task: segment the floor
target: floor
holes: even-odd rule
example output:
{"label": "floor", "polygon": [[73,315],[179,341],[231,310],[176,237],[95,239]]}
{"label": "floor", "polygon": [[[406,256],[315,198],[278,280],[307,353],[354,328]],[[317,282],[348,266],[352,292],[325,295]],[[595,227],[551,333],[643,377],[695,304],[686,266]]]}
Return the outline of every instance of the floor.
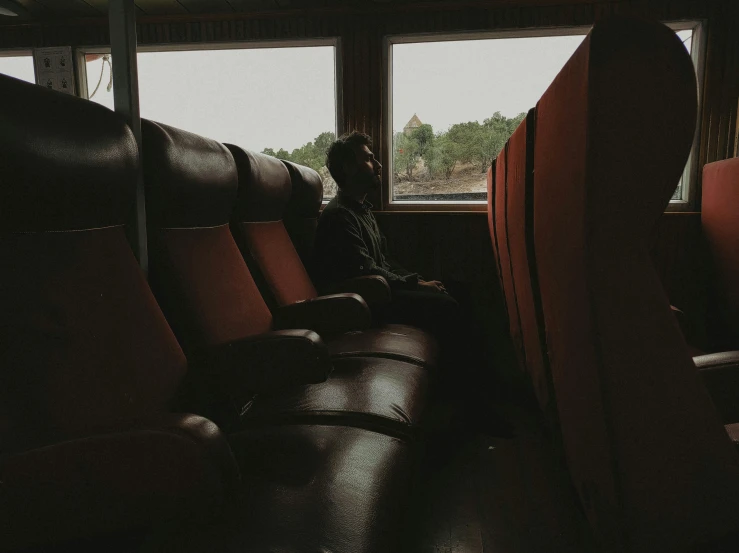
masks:
{"label": "floor", "polygon": [[426,465],[417,490],[414,511],[418,513],[407,533],[403,553],[532,553],[595,552],[582,513],[578,510],[569,480],[542,430],[535,411],[509,405],[502,407],[507,419],[514,425],[516,437],[512,439],[495,438],[479,434],[441,436],[436,439],[436,447],[428,452]]}

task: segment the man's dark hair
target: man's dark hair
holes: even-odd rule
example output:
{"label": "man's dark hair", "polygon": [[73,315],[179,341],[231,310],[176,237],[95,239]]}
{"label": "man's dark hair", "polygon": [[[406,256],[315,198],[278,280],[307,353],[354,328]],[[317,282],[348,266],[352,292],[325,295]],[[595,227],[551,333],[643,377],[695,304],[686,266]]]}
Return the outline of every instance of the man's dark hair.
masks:
{"label": "man's dark hair", "polygon": [[345,178],[344,163],[356,163],[355,147],[366,146],[371,149],[372,145],[372,140],[369,135],[355,131],[341,137],[332,144],[327,152],[326,165],[331,175],[339,188],[341,188],[345,182]]}

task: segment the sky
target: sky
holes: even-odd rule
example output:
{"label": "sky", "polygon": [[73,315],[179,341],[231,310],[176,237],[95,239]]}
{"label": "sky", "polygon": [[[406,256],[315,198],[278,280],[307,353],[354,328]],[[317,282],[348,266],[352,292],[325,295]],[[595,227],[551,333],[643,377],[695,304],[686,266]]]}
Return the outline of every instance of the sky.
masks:
{"label": "sky", "polygon": [[[260,151],[267,147],[293,150],[312,140],[323,132],[336,130],[335,77],[335,55],[333,46],[266,48],[171,52],[140,52],[138,58],[141,116],[168,124],[224,142],[231,142],[248,149]],[[510,118],[533,107],[585,36],[575,36],[474,40],[396,44],[393,51],[393,128],[399,132],[415,112],[424,123],[430,123],[438,133],[454,123],[483,120],[497,111]],[[0,72],[33,82],[33,64],[30,56],[20,57],[0,57]],[[100,88],[92,100],[113,108],[113,93],[106,90],[111,75],[106,64]],[[99,59],[88,63],[88,89],[91,94],[99,80],[102,63]],[[690,31],[678,32],[690,51]]]}

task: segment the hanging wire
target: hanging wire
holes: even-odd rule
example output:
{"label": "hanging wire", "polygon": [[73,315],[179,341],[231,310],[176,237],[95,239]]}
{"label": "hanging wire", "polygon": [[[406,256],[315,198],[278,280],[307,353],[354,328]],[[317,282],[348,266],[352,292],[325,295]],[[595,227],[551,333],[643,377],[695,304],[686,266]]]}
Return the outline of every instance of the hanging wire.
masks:
{"label": "hanging wire", "polygon": [[106,89],[109,93],[111,91],[113,82],[112,67],[110,60],[110,56],[107,54],[105,54],[102,59],[101,70],[99,79],[97,84],[89,99],[92,99],[98,91],[99,88],[102,82],[106,61],[110,69],[110,77],[109,82]]}

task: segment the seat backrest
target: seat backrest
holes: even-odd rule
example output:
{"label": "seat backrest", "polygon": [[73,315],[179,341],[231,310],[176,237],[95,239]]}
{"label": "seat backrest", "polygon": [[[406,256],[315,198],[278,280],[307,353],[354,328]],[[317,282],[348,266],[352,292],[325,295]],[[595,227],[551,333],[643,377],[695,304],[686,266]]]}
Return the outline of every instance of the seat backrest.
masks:
{"label": "seat backrest", "polygon": [[217,345],[270,331],[272,323],[272,316],[257,287],[232,236],[229,225],[238,189],[237,171],[232,155],[223,145],[215,141],[159,123],[142,120],[144,173],[146,188],[150,246],[150,277],[153,290],[174,330],[188,354],[200,347]]}
{"label": "seat backrest", "polygon": [[495,203],[497,187],[498,171],[498,160],[494,159],[487,173],[487,207],[488,229],[490,234],[497,279],[497,284],[501,294],[503,306],[507,313],[507,307],[503,287],[501,263],[497,237],[496,220]]}
{"label": "seat backrest", "polygon": [[227,144],[236,162],[238,171],[239,187],[236,206],[232,220],[232,227],[244,254],[251,267],[258,268],[279,307],[317,297],[317,292],[288,234],[283,220],[291,195],[292,186],[289,172],[284,163],[274,157],[248,151],[235,145]]}
{"label": "seat backrest", "polygon": [[126,239],[124,225],[133,208],[138,164],[137,148],[132,132],[117,114],[94,103],[0,75],[0,254],[5,260],[0,281],[0,334],[3,344],[0,350],[0,451],[6,452],[86,435],[118,423],[168,409],[186,369],[185,358],[154,299]]}
{"label": "seat backrest", "polygon": [[734,349],[739,348],[739,157],[708,164],[704,167],[703,173],[701,221],[704,237],[711,255],[712,264],[712,290],[715,300],[711,307],[711,333],[718,348]]}
{"label": "seat backrest", "polygon": [[495,252],[499,261],[499,281],[502,285],[502,291],[505,302],[509,325],[509,330],[516,356],[519,369],[524,370],[526,366],[519,311],[516,299],[516,282],[513,277],[507,213],[508,205],[508,190],[507,186],[508,164],[508,145],[507,143],[496,158],[494,180],[490,190],[493,195],[489,201],[489,207],[492,211],[492,218],[489,214],[489,219],[494,225],[491,237],[495,244]]}
{"label": "seat backrest", "polygon": [[291,195],[284,214],[284,223],[288,234],[303,264],[311,276],[314,274],[313,268],[314,258],[314,245],[323,194],[323,184],[320,175],[313,169],[287,161],[283,161],[289,172],[291,181]]}
{"label": "seat backrest", "polygon": [[739,459],[701,382],[652,263],[648,239],[667,206],[685,164],[693,140],[697,105],[695,74],[687,52],[674,32],[661,24],[617,18],[596,24],[537,105],[534,170],[534,243],[552,375],[568,467],[591,525],[610,551],[683,551],[694,543],[739,528]]}
{"label": "seat backrest", "polygon": [[546,352],[544,323],[540,297],[534,245],[534,197],[534,142],[536,110],[532,109],[511,136],[506,147],[506,169],[505,182],[499,181],[501,186],[505,185],[507,203],[505,215],[512,279],[516,288],[509,293],[515,301],[518,318],[511,320],[521,326],[516,329],[523,352],[519,357],[524,360],[526,371],[530,376],[537,399],[547,419],[552,425],[556,424],[556,408],[554,404],[550,369]]}

